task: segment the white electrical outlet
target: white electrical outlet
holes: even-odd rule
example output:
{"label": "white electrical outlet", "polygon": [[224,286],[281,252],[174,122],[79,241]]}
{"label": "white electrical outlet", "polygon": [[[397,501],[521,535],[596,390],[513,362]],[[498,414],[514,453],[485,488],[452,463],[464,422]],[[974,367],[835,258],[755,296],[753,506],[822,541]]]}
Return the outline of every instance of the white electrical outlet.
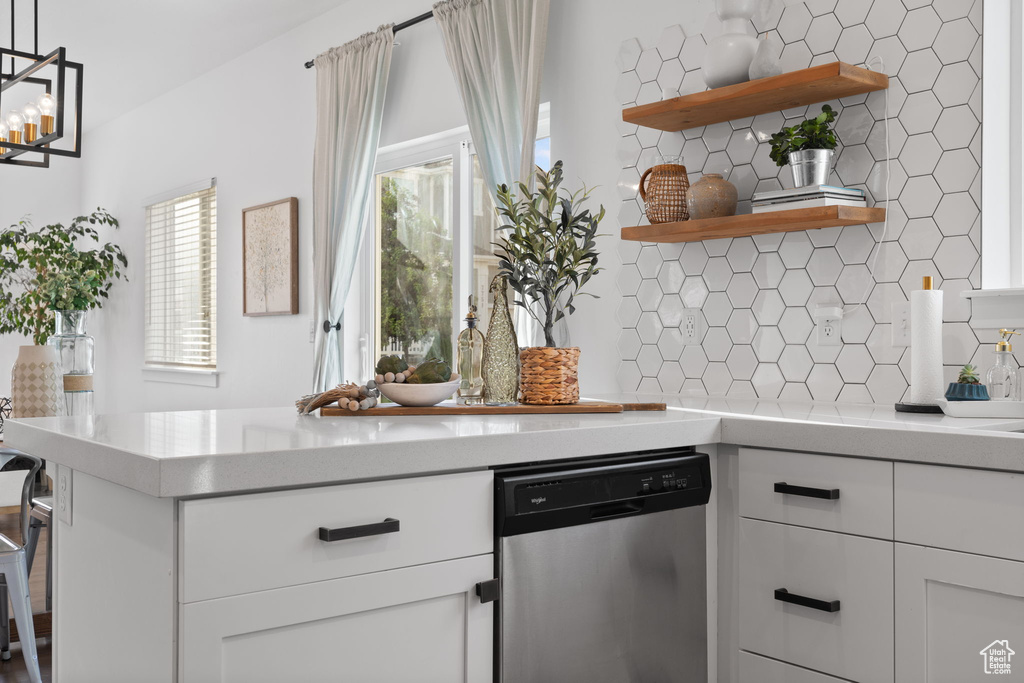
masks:
{"label": "white electrical outlet", "polygon": [[891,332],[892,338],[891,342],[893,347],[910,347],[910,305],[908,301],[893,303],[891,308],[892,318]]}
{"label": "white electrical outlet", "polygon": [[315,338],[316,330],[315,319],[310,318],[309,327],[309,343],[315,343]]}
{"label": "white electrical outlet", "polygon": [[682,316],[682,321],[680,327],[683,343],[685,345],[699,345],[702,339],[701,320],[700,309],[692,308],[683,309]]}
{"label": "white electrical outlet", "polygon": [[841,326],[843,312],[841,306],[818,306],[815,313],[816,339],[819,346],[842,346]]}
{"label": "white electrical outlet", "polygon": [[72,526],[73,480],[73,470],[63,465],[58,465],[56,489],[56,501],[58,519],[68,526]]}

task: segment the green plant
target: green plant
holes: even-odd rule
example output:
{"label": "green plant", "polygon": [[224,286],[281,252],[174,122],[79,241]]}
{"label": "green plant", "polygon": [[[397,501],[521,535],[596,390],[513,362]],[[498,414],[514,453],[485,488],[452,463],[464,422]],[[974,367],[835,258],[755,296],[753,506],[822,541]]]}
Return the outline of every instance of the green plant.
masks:
{"label": "green plant", "polygon": [[980,384],[980,380],[977,373],[977,368],[970,364],[965,364],[961,370],[956,383],[967,384]]}
{"label": "green plant", "polygon": [[108,243],[97,249],[80,250],[77,241],[100,243],[98,226],[118,227],[118,220],[101,208],[90,215],[75,218],[68,227],[58,224],[46,225],[36,231],[29,220],[22,220],[0,235],[0,334],[17,333],[32,337],[36,344],[44,344],[51,330],[52,324],[50,310],[87,310],[100,307],[103,299],[107,298],[114,279],[121,279],[127,260],[119,246]]}
{"label": "green plant", "polygon": [[580,294],[597,297],[580,289],[599,271],[596,244],[598,225],[605,215],[604,207],[595,215],[583,207],[591,194],[586,187],[574,193],[558,191],[563,179],[563,162],[558,160],[548,173],[539,168],[536,173],[537,191],[532,193],[524,183],[518,183],[519,197],[505,184],[498,187],[498,215],[507,222],[499,228],[504,234],[496,245],[500,273],[507,275],[511,287],[517,294],[515,305],[522,307],[543,327],[546,347],[555,347],[553,332],[554,324],[575,311],[574,298]]}
{"label": "green plant", "polygon": [[771,149],[770,158],[780,167],[785,166],[789,161],[789,153],[812,149],[823,149],[832,150],[836,148],[838,140],[830,125],[835,122],[837,114],[830,105],[824,104],[820,114],[795,126],[785,128],[771,137]]}

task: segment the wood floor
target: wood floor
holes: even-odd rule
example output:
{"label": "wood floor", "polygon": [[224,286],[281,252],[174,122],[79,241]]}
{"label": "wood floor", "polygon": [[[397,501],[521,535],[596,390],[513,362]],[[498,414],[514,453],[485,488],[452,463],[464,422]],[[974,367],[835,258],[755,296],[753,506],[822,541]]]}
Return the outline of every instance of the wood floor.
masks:
{"label": "wood floor", "polygon": [[[45,611],[46,542],[48,530],[42,529],[31,575],[29,581],[33,610],[36,613]],[[12,660],[0,663],[0,683],[20,683],[29,681],[19,645],[16,643],[12,645]],[[36,642],[42,676],[44,683],[51,681],[51,638],[41,638]],[[0,514],[0,532],[17,542],[21,541],[18,514]]]}

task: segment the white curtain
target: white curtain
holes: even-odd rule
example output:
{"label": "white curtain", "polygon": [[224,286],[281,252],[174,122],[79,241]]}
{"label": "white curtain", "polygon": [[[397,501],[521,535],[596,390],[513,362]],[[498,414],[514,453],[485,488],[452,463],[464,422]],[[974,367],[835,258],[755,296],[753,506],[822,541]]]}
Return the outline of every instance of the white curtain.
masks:
{"label": "white curtain", "polygon": [[[383,110],[394,42],[393,28],[389,25],[322,54],[314,60],[317,71],[317,125],[314,155],[314,278],[316,323],[317,327],[314,391],[323,391],[341,383],[343,370],[343,335],[334,327],[341,322],[367,220],[367,203],[370,199],[374,177],[373,173],[380,135]],[[331,328],[324,330],[325,321]]]}
{"label": "white curtain", "polygon": [[467,116],[470,131],[487,185],[495,198],[497,185],[532,181],[542,72],[547,38],[550,0],[448,0],[434,5],[433,12],[443,36],[447,58],[455,77]]}

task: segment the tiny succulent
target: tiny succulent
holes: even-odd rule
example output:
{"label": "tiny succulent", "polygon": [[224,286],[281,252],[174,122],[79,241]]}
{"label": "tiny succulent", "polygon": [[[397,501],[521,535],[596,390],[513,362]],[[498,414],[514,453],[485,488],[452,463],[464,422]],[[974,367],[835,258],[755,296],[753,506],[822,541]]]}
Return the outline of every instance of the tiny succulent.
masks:
{"label": "tiny succulent", "polygon": [[780,132],[771,136],[771,147],[770,158],[780,167],[784,166],[789,163],[789,153],[813,149],[823,149],[832,150],[836,148],[838,140],[830,125],[835,122],[837,114],[830,105],[826,104],[822,108],[822,112],[815,117],[806,120],[795,126],[783,128]]}
{"label": "tiny succulent", "polygon": [[977,368],[971,364],[967,364],[962,367],[957,380],[957,383],[962,384],[980,384],[980,380],[977,373]]}

